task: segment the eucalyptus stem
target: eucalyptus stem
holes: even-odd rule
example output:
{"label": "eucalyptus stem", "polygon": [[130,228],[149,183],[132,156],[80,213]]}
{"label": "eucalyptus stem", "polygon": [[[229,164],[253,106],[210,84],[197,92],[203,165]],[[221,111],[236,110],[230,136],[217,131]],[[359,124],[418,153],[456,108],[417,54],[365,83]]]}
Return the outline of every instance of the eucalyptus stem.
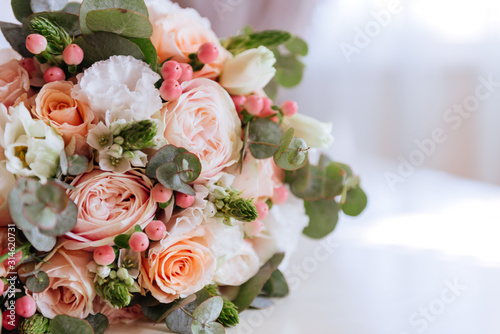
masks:
{"label": "eucalyptus stem", "polygon": [[180,309],[181,310],[185,313],[185,314],[194,319],[194,316],[183,308],[182,306]]}
{"label": "eucalyptus stem", "polygon": [[[20,251],[30,247],[32,245],[28,242],[23,245],[19,247],[18,247],[14,250],[14,254],[18,253]],[[0,262],[2,262],[6,260],[10,257],[10,251],[7,251],[6,253],[0,256]]]}

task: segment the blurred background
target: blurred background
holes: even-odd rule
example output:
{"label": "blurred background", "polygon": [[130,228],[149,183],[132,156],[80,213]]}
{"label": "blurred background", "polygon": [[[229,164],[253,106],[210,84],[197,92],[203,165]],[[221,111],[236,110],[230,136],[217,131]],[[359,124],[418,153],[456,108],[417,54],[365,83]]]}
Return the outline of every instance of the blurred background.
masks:
{"label": "blurred background", "polygon": [[[306,69],[301,85],[291,90],[282,90],[277,103],[291,98],[299,103],[299,111],[332,124],[336,140],[329,153],[337,160],[347,162],[361,175],[362,185],[369,195],[369,207],[359,218],[342,217],[335,232],[323,243],[303,238],[286,274],[289,279],[300,282],[289,297],[270,313],[244,313],[242,330],[231,330],[227,333],[402,334],[500,334],[500,242],[500,129],[500,2],[487,0],[178,0],[182,6],[194,7],[204,16],[210,18],[213,28],[219,36],[231,36],[247,23],[257,29],[284,29],[300,36],[309,43],[309,55],[304,58]],[[0,20],[15,22],[7,0],[1,0]],[[322,248],[329,256],[318,256]]]}

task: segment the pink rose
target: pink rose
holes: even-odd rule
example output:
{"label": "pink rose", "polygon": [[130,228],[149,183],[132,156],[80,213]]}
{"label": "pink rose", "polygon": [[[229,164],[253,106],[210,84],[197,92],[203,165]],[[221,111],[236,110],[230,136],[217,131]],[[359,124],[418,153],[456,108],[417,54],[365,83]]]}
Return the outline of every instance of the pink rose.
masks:
{"label": "pink rose", "polygon": [[145,175],[133,169],[125,174],[95,170],[76,179],[72,184],[76,188],[68,192],[70,197],[79,208],[77,224],[73,230],[65,235],[70,238],[64,245],[67,249],[82,249],[88,247],[97,247],[103,245],[112,245],[115,236],[129,231],[139,224],[143,229],[153,220],[157,205],[150,195],[153,184]]}
{"label": "pink rose", "polygon": [[232,167],[227,172],[236,176],[235,177],[232,186],[244,192],[241,195],[246,198],[252,198],[256,200],[271,198],[275,189],[283,184],[283,172],[280,168],[276,166],[272,157],[267,159],[256,159],[248,152],[243,162],[242,170],[240,174],[236,167]]}
{"label": "pink rose", "polygon": [[110,324],[115,324],[119,323],[130,324],[137,320],[141,319],[145,317],[143,313],[139,304],[137,304],[131,307],[117,308],[111,307],[98,296],[94,301],[94,312],[103,314],[107,317]]}
{"label": "pink rose", "polygon": [[182,84],[184,92],[178,100],[167,103],[160,113],[165,125],[164,136],[168,143],[183,148],[198,156],[202,165],[201,180],[212,177],[223,169],[236,163],[239,159],[242,144],[241,137],[241,124],[230,96],[219,84],[211,80],[200,78]]}
{"label": "pink rose", "polygon": [[202,18],[197,11],[191,8],[184,9],[175,4],[171,4],[161,3],[162,8],[158,9],[154,5],[149,7],[153,29],[151,40],[156,49],[161,62],[171,58],[176,61],[185,63],[189,62],[189,54],[198,52],[199,47],[206,42],[210,42],[217,46],[219,53],[218,58],[213,62],[204,66],[202,70],[194,73],[194,77],[203,77],[214,79],[220,74],[223,64],[230,53],[220,45],[218,38],[214,32],[210,29],[210,23],[206,18]]}
{"label": "pink rose", "polygon": [[44,259],[46,260],[37,268],[42,270],[49,276],[50,280],[48,288],[42,292],[38,293],[31,293],[34,299],[38,310],[46,317],[51,319],[58,315],[63,314],[78,318],[86,318],[93,310],[93,301],[96,295],[93,276],[87,274],[87,265],[92,259],[92,253],[81,251],[71,251],[60,248]]}
{"label": "pink rose", "polygon": [[21,66],[17,60],[13,59],[4,64],[0,65],[0,103],[2,103],[8,107],[13,105],[16,100],[30,89],[29,75],[25,69]]}
{"label": "pink rose", "polygon": [[205,236],[205,229],[199,228],[194,231],[179,237],[172,237],[168,235],[163,239],[152,246],[149,251],[148,257],[141,260],[141,267],[140,284],[162,303],[169,303],[178,298],[184,298],[198,291],[213,280],[216,265],[215,260],[208,246]]}

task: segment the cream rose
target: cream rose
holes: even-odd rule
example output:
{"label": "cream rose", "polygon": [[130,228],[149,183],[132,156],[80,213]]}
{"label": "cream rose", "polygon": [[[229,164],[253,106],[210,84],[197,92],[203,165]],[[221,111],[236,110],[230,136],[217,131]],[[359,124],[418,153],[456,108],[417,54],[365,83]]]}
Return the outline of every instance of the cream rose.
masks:
{"label": "cream rose", "polygon": [[217,269],[214,280],[220,284],[238,286],[244,283],[256,274],[260,267],[260,259],[259,257],[253,248],[250,242],[245,240],[242,243],[240,248],[237,253],[229,257],[225,258],[221,265]]}
{"label": "cream rose", "polygon": [[266,199],[272,197],[274,189],[282,185],[284,176],[283,172],[274,162],[273,158],[265,159],[256,159],[248,152],[243,162],[241,173],[239,171],[236,167],[229,168],[228,173],[236,175],[232,185],[232,186],[242,191],[242,196],[246,198],[252,198],[256,200],[261,199]]}
{"label": "cream rose", "polygon": [[142,286],[147,290],[151,292],[152,296],[162,303],[169,303],[178,298],[184,298],[193,293],[198,291],[213,280],[216,265],[215,260],[207,244],[205,236],[205,230],[201,227],[192,232],[176,238],[167,236],[163,239],[151,247],[147,258],[142,258],[140,281]]}
{"label": "cream rose", "polygon": [[198,156],[202,164],[201,179],[213,177],[223,169],[234,164],[239,160],[239,156],[242,145],[241,134],[241,124],[232,101],[230,97],[224,89],[214,81],[203,78],[200,78],[181,84],[184,92],[178,100],[167,103],[161,113],[165,128],[164,136],[168,143],[185,149]]}
{"label": "cream rose", "polygon": [[16,100],[22,95],[28,92],[30,88],[30,84],[29,75],[27,71],[19,64],[18,60],[13,59],[1,65],[0,66],[0,103],[2,103],[8,107],[13,105]]}
{"label": "cream rose", "polygon": [[6,168],[5,162],[0,162],[0,226],[5,226],[12,222],[12,220],[9,212],[8,201],[8,196],[10,192],[14,186],[16,181],[14,175],[9,172]]}
{"label": "cream rose", "polygon": [[264,88],[274,76],[276,72],[274,65],[276,61],[273,52],[262,45],[257,48],[247,50],[228,60],[224,64],[222,72],[219,81],[222,86],[232,95],[245,95],[257,90]]}
{"label": "cream rose", "polygon": [[92,253],[81,251],[71,251],[61,248],[48,255],[38,268],[42,270],[49,276],[50,280],[49,287],[41,293],[33,293],[32,296],[36,303],[37,309],[46,317],[51,319],[58,315],[62,314],[78,318],[86,318],[93,310],[93,301],[96,295],[94,284],[93,277],[87,273],[87,265],[92,259]]}
{"label": "cream rose", "polygon": [[38,94],[35,101],[36,105],[32,111],[35,117],[45,121],[60,132],[67,146],[73,137],[75,139],[76,153],[85,154],[88,149],[85,138],[95,117],[93,113],[86,104],[72,98],[71,93],[74,86],[72,82],[66,81],[58,81],[45,84]]}
{"label": "cream rose", "polygon": [[63,246],[69,249],[81,249],[89,247],[97,247],[103,245],[111,245],[115,236],[130,231],[136,224],[144,228],[153,220],[157,205],[150,195],[152,187],[152,182],[140,172],[133,170],[123,174],[95,170],[76,179],[72,184],[76,188],[68,192],[70,198],[75,202],[79,209],[77,223],[74,229],[65,235],[70,239]]}
{"label": "cream rose", "polygon": [[153,32],[151,40],[157,51],[161,62],[171,58],[176,61],[185,63],[189,62],[188,54],[196,53],[201,45],[206,42],[210,42],[217,46],[219,54],[216,60],[210,64],[205,65],[202,70],[194,73],[194,77],[203,77],[214,79],[219,75],[223,64],[230,53],[220,45],[217,35],[210,29],[210,23],[207,18],[202,18],[197,11],[191,8],[182,8],[175,4],[166,2],[150,1],[148,7],[153,28]]}

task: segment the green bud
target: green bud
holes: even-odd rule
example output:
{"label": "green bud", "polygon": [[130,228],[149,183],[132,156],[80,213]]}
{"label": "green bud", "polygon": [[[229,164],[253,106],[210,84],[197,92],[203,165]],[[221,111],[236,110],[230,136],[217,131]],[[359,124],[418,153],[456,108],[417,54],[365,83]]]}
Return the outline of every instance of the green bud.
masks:
{"label": "green bud", "polygon": [[117,277],[117,272],[115,270],[111,270],[109,276],[109,278],[114,279]]}
{"label": "green bud", "polygon": [[52,22],[44,17],[37,17],[30,21],[30,28],[33,32],[44,36],[47,40],[48,45],[47,49],[51,54],[56,55],[61,55],[63,51],[72,41],[70,35],[61,27],[57,24]]}
{"label": "green bud", "polygon": [[129,276],[130,277],[127,277],[124,281],[125,285],[127,285],[127,287],[132,287],[134,283],[134,279],[133,278]]}
{"label": "green bud", "polygon": [[220,295],[217,290],[217,286],[214,284],[210,285],[206,285],[204,289],[209,293],[211,297],[217,296],[221,296],[223,299],[223,308],[217,320],[219,323],[225,327],[236,326],[239,322],[239,314],[236,305],[230,301],[224,296]]}
{"label": "green bud", "polygon": [[120,145],[121,145],[125,142],[124,141],[123,137],[119,136],[118,136],[114,138],[114,143]]}
{"label": "green bud", "polygon": [[225,206],[220,210],[226,217],[230,217],[240,221],[246,222],[250,222],[256,220],[258,216],[256,207],[253,205],[252,200],[248,200],[241,198],[229,198],[226,202]]}
{"label": "green bud", "polygon": [[49,319],[45,318],[40,314],[34,314],[32,317],[24,319],[20,324],[18,328],[19,334],[41,334],[50,333],[49,326]]}
{"label": "green bud", "polygon": [[134,293],[141,292],[141,289],[139,285],[136,281],[133,281],[133,285],[128,288],[128,289],[130,293]]}
{"label": "green bud", "polygon": [[216,200],[222,199],[228,196],[228,195],[225,189],[221,187],[216,187],[213,194],[214,194]]}
{"label": "green bud", "polygon": [[131,122],[125,126],[120,134],[124,140],[123,146],[125,150],[140,150],[151,147],[155,146],[154,137],[156,136],[157,128],[156,123],[150,120],[141,120],[143,121]]}
{"label": "green bud", "polygon": [[119,268],[117,272],[117,277],[121,280],[123,281],[129,278],[128,270],[125,268]]}
{"label": "green bud", "polygon": [[116,136],[120,135],[122,130],[123,124],[119,122],[114,122],[110,125],[109,129],[110,133],[114,136]]}
{"label": "green bud", "polygon": [[110,302],[113,306],[121,308],[125,307],[130,304],[131,300],[131,294],[130,294],[127,286],[122,282],[115,280],[111,280],[104,285],[102,291],[104,299]]}

